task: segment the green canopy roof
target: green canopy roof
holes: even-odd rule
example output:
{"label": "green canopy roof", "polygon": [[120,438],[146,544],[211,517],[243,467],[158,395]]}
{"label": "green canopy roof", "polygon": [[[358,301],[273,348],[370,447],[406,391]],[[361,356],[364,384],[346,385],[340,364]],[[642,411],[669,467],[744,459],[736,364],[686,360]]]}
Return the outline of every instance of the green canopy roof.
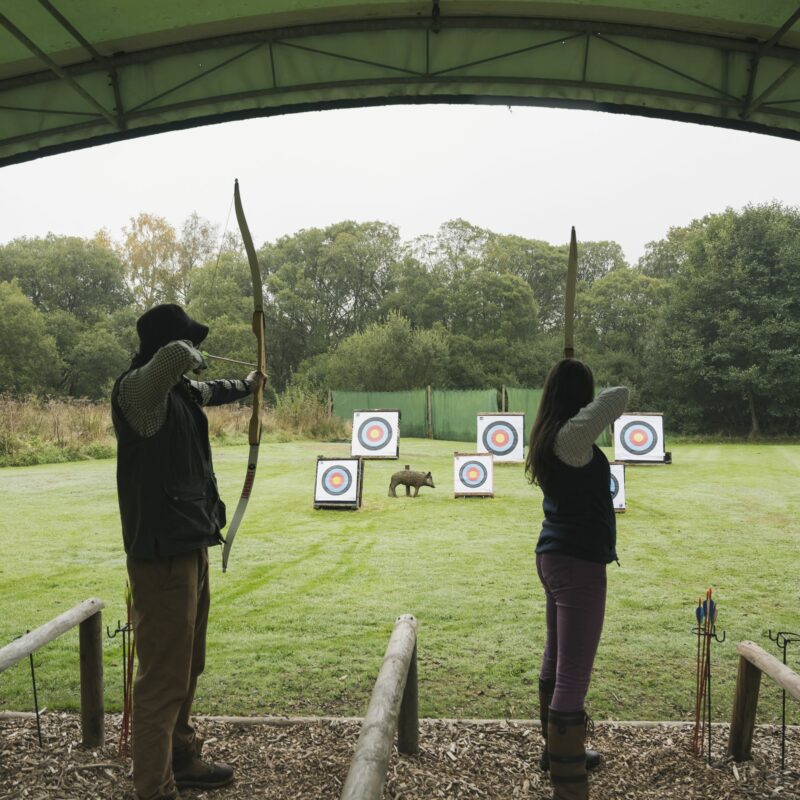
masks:
{"label": "green canopy roof", "polygon": [[525,0],[415,2],[335,0],[215,0],[0,0],[0,165],[116,140],[221,121],[325,108],[424,102],[524,104],[594,109],[698,122],[800,139],[800,11],[798,0],[634,0],[529,2]]}

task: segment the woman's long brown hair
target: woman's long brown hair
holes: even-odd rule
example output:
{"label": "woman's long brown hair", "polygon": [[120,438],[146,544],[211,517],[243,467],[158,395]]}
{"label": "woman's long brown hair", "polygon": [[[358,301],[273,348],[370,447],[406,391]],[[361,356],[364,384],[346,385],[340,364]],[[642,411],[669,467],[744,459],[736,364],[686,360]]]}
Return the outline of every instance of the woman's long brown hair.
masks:
{"label": "woman's long brown hair", "polygon": [[574,359],[562,359],[552,367],[546,378],[537,416],[531,431],[525,469],[526,474],[531,482],[543,487],[552,471],[555,458],[554,447],[556,435],[565,422],[574,416],[594,399],[594,380],[590,368],[581,361]]}

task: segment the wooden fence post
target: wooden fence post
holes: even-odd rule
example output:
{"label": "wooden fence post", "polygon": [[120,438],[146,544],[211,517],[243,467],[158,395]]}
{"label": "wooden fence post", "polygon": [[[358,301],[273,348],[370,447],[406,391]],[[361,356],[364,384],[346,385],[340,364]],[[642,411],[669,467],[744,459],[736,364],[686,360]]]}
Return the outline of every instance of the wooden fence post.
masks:
{"label": "wooden fence post", "polygon": [[82,743],[86,748],[98,747],[104,745],[104,710],[103,687],[102,632],[102,615],[99,611],[79,624],[79,633]]}
{"label": "wooden fence post", "polygon": [[409,665],[407,678],[398,718],[398,751],[405,755],[416,755],[419,750],[418,682],[417,667],[417,649],[415,644]]}
{"label": "wooden fence post", "polygon": [[751,759],[751,750],[761,678],[761,671],[743,656],[740,656],[727,753],[737,762]]}
{"label": "wooden fence post", "polygon": [[427,421],[427,438],[432,439],[433,437],[433,418],[432,395],[432,388],[429,384],[427,387],[426,401]]}

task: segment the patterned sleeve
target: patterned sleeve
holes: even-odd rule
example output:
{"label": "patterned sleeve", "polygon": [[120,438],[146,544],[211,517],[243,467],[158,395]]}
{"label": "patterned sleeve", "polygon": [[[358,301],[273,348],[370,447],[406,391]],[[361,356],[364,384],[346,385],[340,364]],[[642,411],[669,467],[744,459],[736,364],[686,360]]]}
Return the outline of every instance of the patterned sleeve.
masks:
{"label": "patterned sleeve", "polygon": [[554,451],[558,459],[571,466],[578,467],[586,465],[592,459],[592,445],[604,428],[613,423],[624,411],[629,397],[629,390],[625,387],[612,387],[604,390],[588,405],[564,424],[557,434]]}
{"label": "patterned sleeve", "polygon": [[190,389],[196,401],[203,406],[216,406],[231,403],[248,396],[252,393],[253,380],[247,379],[226,379],[200,382],[191,380],[189,382]]}
{"label": "patterned sleeve", "polygon": [[169,391],[181,378],[185,372],[203,367],[205,362],[201,354],[187,341],[173,341],[161,348],[148,363],[129,372],[121,382],[119,390],[119,401],[121,409],[127,421],[140,436],[147,437],[154,435],[165,422],[168,408],[167,399]]}

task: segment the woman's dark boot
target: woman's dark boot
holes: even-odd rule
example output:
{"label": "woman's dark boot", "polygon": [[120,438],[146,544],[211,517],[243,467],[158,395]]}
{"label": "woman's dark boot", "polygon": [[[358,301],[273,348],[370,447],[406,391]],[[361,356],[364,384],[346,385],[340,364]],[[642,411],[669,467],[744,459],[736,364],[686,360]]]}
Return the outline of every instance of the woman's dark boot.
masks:
{"label": "woman's dark boot", "polygon": [[548,742],[550,776],[554,800],[589,800],[585,745],[586,725],[586,716],[583,711],[563,713],[549,708],[547,744]]}
{"label": "woman's dark boot", "polygon": [[[539,678],[539,703],[541,727],[542,734],[544,741],[544,746],[540,758],[539,763],[541,771],[548,771],[549,767],[549,759],[547,742],[548,718],[549,705],[553,695],[555,687],[555,681],[545,681]],[[586,766],[587,770],[591,770],[597,767],[601,762],[602,758],[600,753],[594,750],[586,749]]]}

